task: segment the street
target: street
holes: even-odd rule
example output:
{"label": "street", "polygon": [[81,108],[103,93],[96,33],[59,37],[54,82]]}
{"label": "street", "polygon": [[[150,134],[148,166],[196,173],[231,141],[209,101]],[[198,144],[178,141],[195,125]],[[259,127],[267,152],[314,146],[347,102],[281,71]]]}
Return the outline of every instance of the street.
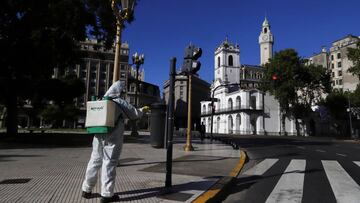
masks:
{"label": "street", "polygon": [[236,140],[242,150],[246,151],[249,159],[243,170],[236,180],[235,186],[228,191],[228,196],[224,202],[291,202],[303,202],[307,203],[316,202],[324,202],[328,203],[335,202],[353,203],[360,202],[360,146],[359,142],[351,141],[333,141],[324,139],[316,138],[276,137],[243,137]]}

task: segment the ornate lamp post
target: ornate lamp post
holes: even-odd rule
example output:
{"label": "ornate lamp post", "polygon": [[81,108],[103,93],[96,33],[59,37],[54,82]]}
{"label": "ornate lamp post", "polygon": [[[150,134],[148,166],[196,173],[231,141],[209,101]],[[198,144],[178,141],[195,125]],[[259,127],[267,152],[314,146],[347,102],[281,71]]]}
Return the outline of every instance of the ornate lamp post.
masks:
{"label": "ornate lamp post", "polygon": [[[136,70],[136,80],[135,99],[135,106],[136,108],[140,107],[137,105],[139,104],[138,102],[139,84],[139,71],[140,65],[144,64],[144,58],[145,60],[144,54],[139,54],[136,52],[132,57],[133,64],[135,64]],[[132,126],[132,130],[131,135],[134,136],[138,135],[136,123],[136,121],[134,121]]]}
{"label": "ornate lamp post", "polygon": [[119,80],[119,60],[121,44],[121,34],[123,26],[126,21],[130,19],[133,13],[135,2],[135,0],[121,0],[120,4],[118,4],[116,0],[111,0],[111,7],[116,18],[116,32],[115,53],[114,65],[113,76],[113,83]]}

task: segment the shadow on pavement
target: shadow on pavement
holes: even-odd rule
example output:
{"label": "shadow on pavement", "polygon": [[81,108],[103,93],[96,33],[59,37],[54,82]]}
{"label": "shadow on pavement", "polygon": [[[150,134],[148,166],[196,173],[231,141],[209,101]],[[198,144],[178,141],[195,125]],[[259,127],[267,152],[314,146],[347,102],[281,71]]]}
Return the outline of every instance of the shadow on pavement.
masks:
{"label": "shadow on pavement", "polygon": [[[187,199],[191,198],[192,194],[185,193],[180,193],[182,192],[186,191],[195,190],[205,191],[213,182],[214,181],[200,181],[196,182],[193,182],[175,185],[174,185],[170,188],[161,187],[149,188],[127,191],[115,193],[115,194],[120,196],[120,201],[124,201],[139,200],[147,198],[156,197],[162,198],[165,199],[172,199],[171,196],[174,195],[178,195],[178,193],[184,194],[183,195]],[[121,197],[123,196],[129,196],[127,197]]]}
{"label": "shadow on pavement", "polygon": [[[75,134],[69,133],[23,133],[15,135],[8,135],[3,132],[0,136],[0,149],[11,149],[34,148],[56,148],[69,147],[73,148],[80,147],[91,147],[92,145],[93,135],[84,133],[85,134],[73,133]],[[125,143],[149,144],[149,136],[144,135],[144,136],[138,135],[140,136],[132,137],[128,135],[125,135],[124,140]]]}
{"label": "shadow on pavement", "polygon": [[13,158],[17,158],[21,157],[19,158],[35,157],[43,157],[43,155],[27,155],[11,154],[7,154],[5,155],[0,155],[0,162],[17,161],[15,160],[10,159]]}

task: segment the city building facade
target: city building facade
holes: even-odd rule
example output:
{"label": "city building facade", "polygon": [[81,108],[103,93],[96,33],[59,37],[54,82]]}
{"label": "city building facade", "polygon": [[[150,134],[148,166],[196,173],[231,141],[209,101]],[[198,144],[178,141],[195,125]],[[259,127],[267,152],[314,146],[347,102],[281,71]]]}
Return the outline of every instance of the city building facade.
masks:
{"label": "city building facade", "polygon": [[359,83],[357,76],[351,74],[348,70],[354,64],[349,60],[347,56],[348,52],[348,48],[356,48],[356,44],[360,41],[360,37],[351,35],[347,35],[346,37],[340,39],[333,42],[331,48],[330,46],[329,52],[323,47],[322,52],[309,57],[309,63],[323,66],[325,68],[331,73],[332,87],[334,89],[353,92],[356,88]]}
{"label": "city building facade", "polygon": [[[79,63],[62,70],[55,68],[54,71],[53,78],[60,78],[66,75],[75,75],[83,81],[85,85],[85,95],[75,99],[76,106],[82,111],[82,115],[78,119],[77,125],[84,126],[85,118],[86,102],[91,100],[92,95],[98,98],[101,98],[112,84],[115,52],[114,49],[106,49],[95,40],[87,40],[79,43],[83,57],[81,58]],[[121,44],[119,65],[120,69],[119,74],[119,80],[124,81],[127,87],[125,90],[123,98],[133,105],[135,104],[136,81],[136,69],[129,65],[129,54],[130,50],[127,42]],[[139,106],[146,105],[160,101],[160,91],[158,86],[144,81],[145,77],[144,69],[141,69],[138,74],[139,84],[138,96],[137,97]]]}
{"label": "city building facade", "polygon": [[[284,125],[281,121],[281,114],[278,101],[272,96],[259,90],[258,88],[264,73],[262,66],[254,65],[242,65],[240,61],[240,50],[239,45],[231,43],[226,39],[215,51],[214,56],[215,65],[214,70],[214,81],[210,86],[211,99],[201,101],[201,122],[206,125],[206,133],[230,134],[247,135],[251,134],[262,135],[277,135],[281,134],[296,135],[295,121],[286,117]],[[259,38],[260,52],[260,64],[265,65],[273,55],[272,50],[274,38],[271,32],[268,20],[265,17]],[[305,126],[301,124],[301,133],[305,134]]]}
{"label": "city building facade", "polygon": [[[182,129],[187,128],[188,108],[188,76],[181,74],[177,74],[175,78],[174,93],[175,107],[174,105],[175,110],[174,115],[174,124],[177,129]],[[196,75],[192,75],[192,126],[195,127],[195,126],[199,127],[201,123],[200,122],[201,109],[199,103],[201,101],[209,98],[210,84],[202,79]],[[168,104],[169,94],[169,79],[164,82],[163,96],[166,104]]]}

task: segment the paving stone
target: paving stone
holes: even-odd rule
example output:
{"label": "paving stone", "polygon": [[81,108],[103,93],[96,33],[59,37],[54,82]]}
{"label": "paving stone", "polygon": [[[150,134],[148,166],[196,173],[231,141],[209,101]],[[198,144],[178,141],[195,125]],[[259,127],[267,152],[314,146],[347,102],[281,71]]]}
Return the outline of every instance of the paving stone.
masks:
{"label": "paving stone", "polygon": [[[184,140],[179,138],[174,146],[173,156],[172,193],[168,194],[164,187],[165,181],[166,150],[153,148],[147,142],[148,138],[143,138],[140,143],[133,142],[124,144],[117,172],[115,191],[120,198],[121,202],[156,202],[190,202],[216,182],[221,177],[229,174],[235,165],[240,153],[229,146],[218,143],[202,143],[194,141],[195,152],[183,152]],[[91,152],[91,147],[61,148],[33,148],[29,146],[25,149],[0,149],[0,203],[6,202],[11,203],[15,202],[34,203],[44,202],[48,203],[100,203],[100,176],[96,186],[93,191],[94,198],[90,199],[81,198],[81,187],[87,165]]]}

